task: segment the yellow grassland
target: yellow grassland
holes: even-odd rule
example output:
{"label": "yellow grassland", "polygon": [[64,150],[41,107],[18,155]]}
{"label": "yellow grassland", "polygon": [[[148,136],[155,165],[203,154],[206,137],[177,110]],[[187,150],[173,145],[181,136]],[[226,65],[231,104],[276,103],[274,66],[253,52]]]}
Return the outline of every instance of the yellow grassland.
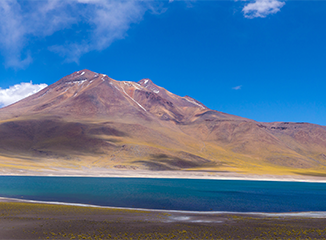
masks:
{"label": "yellow grassland", "polygon": [[[17,174],[20,170],[36,172],[51,170],[55,171],[93,169],[93,168],[114,169],[118,165],[124,166],[128,169],[133,166],[138,170],[146,170],[146,167],[138,161],[155,161],[150,157],[154,154],[166,154],[178,156],[179,152],[186,152],[211,161],[195,167],[177,170],[186,172],[207,171],[214,171],[234,173],[242,175],[273,175],[277,176],[288,175],[298,175],[304,178],[308,176],[324,177],[326,173],[326,161],[322,162],[315,162],[303,157],[294,151],[281,149],[274,146],[270,146],[266,149],[262,147],[253,148],[256,154],[246,153],[240,153],[233,151],[232,146],[219,146],[215,142],[209,141],[199,140],[184,133],[180,130],[174,130],[153,124],[149,125],[145,130],[151,128],[154,132],[154,136],[140,134],[142,130],[136,130],[132,136],[121,136],[95,135],[91,137],[99,139],[106,140],[118,149],[99,154],[86,154],[75,151],[66,152],[62,149],[57,150],[62,153],[70,156],[68,159],[59,157],[37,157],[20,155],[19,153],[12,153],[10,156],[0,153],[0,174],[9,173],[12,171]],[[303,162],[309,163],[309,167],[298,167],[290,162],[294,160],[288,160],[287,166],[283,164],[282,160],[275,159],[275,162],[265,160],[280,154],[283,159],[287,157],[289,159],[297,159],[301,157]],[[53,139],[48,139],[42,142],[42,145],[51,145],[68,143],[69,139],[65,136],[61,136]],[[139,147],[140,155],[120,150],[122,146],[133,147]],[[131,128],[130,122],[112,122],[112,125],[120,127],[122,130]],[[84,119],[82,123],[103,124],[103,120]],[[21,118],[18,120],[27,120],[36,119],[40,116],[30,116]],[[308,156],[316,157],[317,152],[313,152]],[[146,149],[147,153],[143,154],[141,149]],[[66,120],[64,121],[70,121],[74,123],[75,119]],[[13,120],[9,119],[0,123]],[[43,118],[47,117],[42,115]]]}

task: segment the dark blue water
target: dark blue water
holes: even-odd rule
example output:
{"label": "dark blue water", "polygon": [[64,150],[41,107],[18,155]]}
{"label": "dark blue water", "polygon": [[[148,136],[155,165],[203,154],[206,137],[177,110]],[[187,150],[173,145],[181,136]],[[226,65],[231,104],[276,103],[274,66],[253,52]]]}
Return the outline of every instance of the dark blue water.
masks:
{"label": "dark blue water", "polygon": [[77,177],[40,177],[10,176],[0,176],[0,197],[20,198],[32,200],[64,202],[89,204],[105,206],[176,210],[207,211],[265,212],[317,211],[326,211],[326,183],[279,182],[263,181],[219,180],[161,179],[133,178],[99,178]]}

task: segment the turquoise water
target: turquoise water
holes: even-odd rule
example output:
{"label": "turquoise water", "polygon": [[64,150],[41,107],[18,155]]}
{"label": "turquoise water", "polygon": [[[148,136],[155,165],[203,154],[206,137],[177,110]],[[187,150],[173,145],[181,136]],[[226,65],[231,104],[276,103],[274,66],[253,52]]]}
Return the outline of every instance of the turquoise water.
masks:
{"label": "turquoise water", "polygon": [[99,178],[77,177],[37,177],[15,176],[0,176],[0,197],[20,198],[32,200],[90,204],[104,206],[155,209],[201,211],[261,212],[277,212],[326,211],[326,183],[279,182],[267,181],[216,180],[178,179],[120,178]]}

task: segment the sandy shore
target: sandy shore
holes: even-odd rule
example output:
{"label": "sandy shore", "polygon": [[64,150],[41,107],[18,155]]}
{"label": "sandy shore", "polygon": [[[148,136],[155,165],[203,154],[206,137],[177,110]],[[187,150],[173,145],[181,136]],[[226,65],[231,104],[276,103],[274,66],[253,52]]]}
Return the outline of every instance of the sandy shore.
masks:
{"label": "sandy shore", "polygon": [[245,180],[268,181],[280,181],[303,182],[321,182],[326,183],[326,176],[294,175],[268,175],[242,174],[233,172],[205,171],[157,171],[135,170],[104,169],[104,168],[87,168],[79,170],[69,169],[55,169],[38,171],[24,170],[12,170],[0,169],[0,176],[53,176],[86,177],[117,177],[140,178],[152,178],[195,179],[205,179],[228,180]]}
{"label": "sandy shore", "polygon": [[0,239],[255,239],[306,239],[310,238],[325,239],[326,235],[326,218],[321,218],[290,216],[281,216],[277,215],[267,216],[256,214],[222,213],[202,213],[130,210],[131,209],[104,208],[73,206],[19,202],[11,199],[0,199]]}

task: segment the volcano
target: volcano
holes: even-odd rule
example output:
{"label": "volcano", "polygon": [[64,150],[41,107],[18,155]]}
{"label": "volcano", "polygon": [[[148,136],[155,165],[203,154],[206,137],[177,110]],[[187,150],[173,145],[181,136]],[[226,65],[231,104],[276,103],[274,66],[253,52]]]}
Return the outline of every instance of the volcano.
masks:
{"label": "volcano", "polygon": [[0,110],[0,166],[3,171],[10,169],[31,169],[39,171],[46,169],[88,169],[92,168],[144,170],[161,171],[166,170],[197,171],[228,171],[244,173],[298,173],[303,174],[307,172],[323,175],[326,170],[326,127],[314,124],[285,122],[263,123],[210,109],[198,101],[188,96],[180,97],[155,84],[149,79],[143,79],[138,82],[124,81],[117,81],[105,75],[86,70],[82,70],[67,76],[39,92]]}

